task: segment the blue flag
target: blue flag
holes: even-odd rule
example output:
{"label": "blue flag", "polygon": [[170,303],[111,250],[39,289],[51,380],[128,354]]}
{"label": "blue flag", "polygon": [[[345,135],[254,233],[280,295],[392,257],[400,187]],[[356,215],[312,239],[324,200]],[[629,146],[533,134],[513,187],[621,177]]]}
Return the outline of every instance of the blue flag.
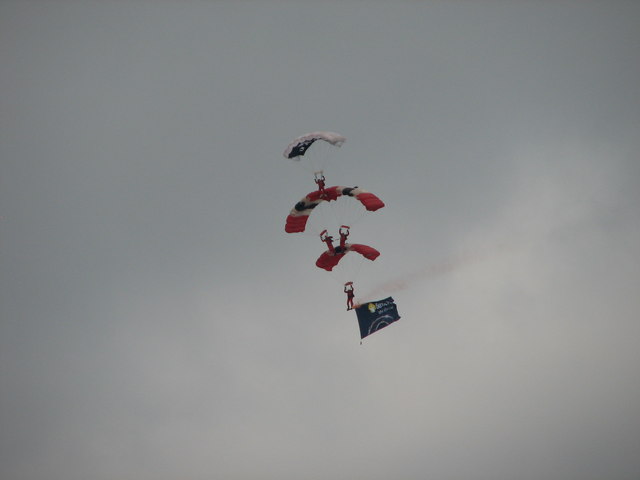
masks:
{"label": "blue flag", "polygon": [[361,339],[385,327],[401,318],[398,313],[397,308],[392,297],[381,300],[364,303],[355,309],[357,316],[361,335]]}

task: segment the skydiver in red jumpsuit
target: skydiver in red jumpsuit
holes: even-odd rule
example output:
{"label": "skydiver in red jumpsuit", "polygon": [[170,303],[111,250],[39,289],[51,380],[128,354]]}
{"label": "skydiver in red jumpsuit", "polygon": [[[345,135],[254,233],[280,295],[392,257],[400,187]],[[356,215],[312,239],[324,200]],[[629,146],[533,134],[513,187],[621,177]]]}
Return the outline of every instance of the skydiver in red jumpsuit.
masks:
{"label": "skydiver in red jumpsuit", "polygon": [[354,298],[355,294],[354,293],[353,282],[347,282],[344,286],[344,291],[347,295],[347,310],[350,310],[354,308]]}
{"label": "skydiver in red jumpsuit", "polygon": [[325,193],[325,178],[322,171],[321,171],[313,173],[315,177],[314,181],[318,186],[318,190],[320,193],[320,197],[324,199]]}
{"label": "skydiver in red jumpsuit", "polygon": [[327,246],[329,251],[332,255],[336,253],[336,251],[333,245],[333,237],[329,235],[328,234],[326,229],[320,233],[320,238]]}
{"label": "skydiver in red jumpsuit", "polygon": [[340,238],[340,247],[341,251],[344,251],[346,244],[346,240],[349,235],[349,231],[350,227],[345,225],[342,225],[339,230]]}

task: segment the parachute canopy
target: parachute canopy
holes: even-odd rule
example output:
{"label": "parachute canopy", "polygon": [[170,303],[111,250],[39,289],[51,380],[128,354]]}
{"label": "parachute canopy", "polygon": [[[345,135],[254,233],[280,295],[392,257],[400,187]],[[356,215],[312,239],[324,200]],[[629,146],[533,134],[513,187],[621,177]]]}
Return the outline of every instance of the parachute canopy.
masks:
{"label": "parachute canopy", "polygon": [[335,267],[346,254],[351,251],[357,252],[367,259],[374,261],[380,254],[380,252],[374,248],[366,245],[358,244],[347,244],[343,247],[345,248],[335,247],[335,254],[328,250],[323,253],[316,261],[316,266],[325,270],[330,271]]}
{"label": "parachute canopy", "polygon": [[346,141],[345,137],[335,132],[317,131],[300,136],[291,142],[287,147],[283,154],[285,158],[294,159],[298,159],[299,156],[303,156],[313,143],[318,140],[322,140],[335,146],[339,147]]}
{"label": "parachute canopy", "polygon": [[385,205],[377,196],[358,187],[352,187],[333,186],[324,189],[324,192],[318,191],[311,192],[300,200],[291,211],[286,220],[285,231],[289,233],[303,232],[305,230],[307,221],[314,208],[322,202],[334,200],[341,196],[348,196],[353,197],[360,201],[368,211],[375,211],[381,208]]}

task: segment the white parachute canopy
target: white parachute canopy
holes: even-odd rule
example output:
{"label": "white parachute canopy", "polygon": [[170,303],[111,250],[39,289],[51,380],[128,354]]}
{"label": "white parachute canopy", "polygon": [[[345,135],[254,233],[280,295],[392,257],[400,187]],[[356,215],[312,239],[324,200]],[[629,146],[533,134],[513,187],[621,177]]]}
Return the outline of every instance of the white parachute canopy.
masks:
{"label": "white parachute canopy", "polygon": [[295,139],[289,144],[283,154],[285,158],[296,160],[300,160],[299,156],[304,156],[307,151],[315,141],[321,140],[339,148],[346,140],[346,138],[338,133],[325,131],[318,131],[303,135]]}

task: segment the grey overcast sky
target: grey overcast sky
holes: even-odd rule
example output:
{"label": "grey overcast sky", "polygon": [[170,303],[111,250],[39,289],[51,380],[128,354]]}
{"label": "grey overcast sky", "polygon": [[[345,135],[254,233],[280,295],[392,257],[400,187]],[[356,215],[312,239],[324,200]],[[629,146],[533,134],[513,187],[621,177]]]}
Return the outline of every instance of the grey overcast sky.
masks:
{"label": "grey overcast sky", "polygon": [[[637,480],[640,470],[640,1],[142,1],[0,1],[0,476],[4,480],[406,479],[463,480]],[[345,310],[342,286],[312,264],[323,247],[315,237],[285,234],[284,219],[296,200],[314,188],[311,175],[281,155],[292,138],[314,130],[335,130],[348,138],[326,173],[329,184],[358,185],[378,194],[388,205],[353,228],[352,237],[383,252],[359,274],[374,296],[394,295],[402,320],[360,343],[355,314]]]}

